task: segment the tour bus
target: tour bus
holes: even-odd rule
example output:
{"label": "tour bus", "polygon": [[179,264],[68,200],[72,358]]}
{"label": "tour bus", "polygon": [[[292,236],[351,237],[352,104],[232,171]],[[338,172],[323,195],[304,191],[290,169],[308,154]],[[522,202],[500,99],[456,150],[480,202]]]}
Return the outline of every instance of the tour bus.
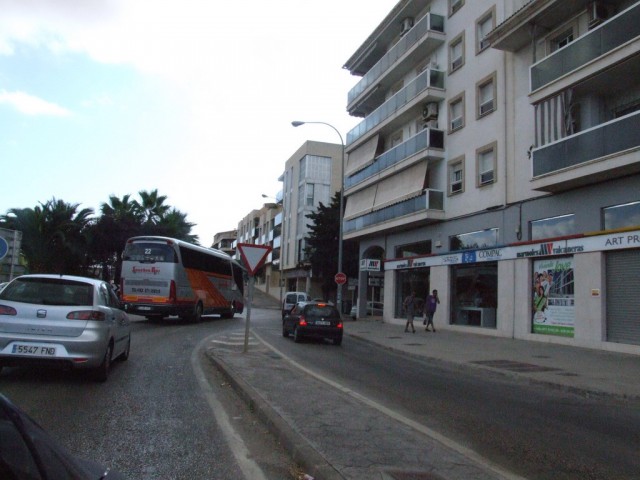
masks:
{"label": "tour bus", "polygon": [[232,318],[235,313],[242,313],[244,306],[244,269],[238,262],[224,252],[218,250],[194,245],[177,239],[155,236],[140,236],[130,238],[125,244],[120,285],[121,299],[127,312],[144,316],[151,320],[159,320],[167,316],[178,316],[184,320],[200,321],[202,315],[218,314],[225,318]]}

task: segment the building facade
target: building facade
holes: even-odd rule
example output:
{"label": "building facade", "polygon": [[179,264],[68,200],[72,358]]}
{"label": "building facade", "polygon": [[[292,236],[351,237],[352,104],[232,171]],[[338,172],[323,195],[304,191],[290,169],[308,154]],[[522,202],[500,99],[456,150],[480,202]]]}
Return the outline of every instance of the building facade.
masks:
{"label": "building facade", "polygon": [[332,197],[340,190],[342,153],[342,145],[322,142],[306,141],[285,163],[285,168],[279,179],[282,183],[282,198],[281,253],[280,258],[283,277],[283,287],[285,291],[305,291],[315,298],[322,298],[321,280],[315,276],[305,252],[306,240],[310,230],[308,225],[310,221],[306,216],[316,210],[320,203],[330,205]]}
{"label": "building facade", "polygon": [[348,94],[348,112],[364,119],[347,134],[346,147],[344,236],[360,243],[359,305],[366,305],[372,283],[383,289],[385,322],[403,322],[402,301],[412,289],[423,299],[431,289],[439,290],[441,301],[435,321],[443,328],[640,354],[640,302],[633,293],[640,287],[640,130],[636,128],[640,117],[640,22],[640,1],[401,0],[344,65],[351,73],[362,77]]}
{"label": "building facade", "polygon": [[238,234],[238,230],[230,230],[232,231],[220,232],[215,234],[211,248],[217,249],[222,251],[233,257],[235,256],[236,252],[236,247]]}

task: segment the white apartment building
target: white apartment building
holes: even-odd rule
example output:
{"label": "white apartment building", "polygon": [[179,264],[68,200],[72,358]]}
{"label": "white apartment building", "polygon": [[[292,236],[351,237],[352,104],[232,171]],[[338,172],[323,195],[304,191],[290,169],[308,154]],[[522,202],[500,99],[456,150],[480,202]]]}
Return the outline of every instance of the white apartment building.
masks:
{"label": "white apartment building", "polygon": [[320,279],[315,276],[305,254],[305,242],[309,232],[309,219],[305,216],[316,210],[320,203],[329,206],[332,198],[340,189],[342,153],[342,145],[315,141],[306,141],[285,163],[285,169],[279,179],[282,183],[282,198],[281,251],[280,258],[283,277],[283,287],[285,291],[305,291],[313,297],[322,298],[323,296],[320,286]]}
{"label": "white apartment building", "polygon": [[[383,275],[384,283],[374,282],[384,300],[384,322],[404,323],[401,301],[413,290],[423,299],[431,289],[438,289],[441,301],[435,320],[440,328],[640,354],[640,213],[640,1],[489,0],[401,0],[344,65],[351,73],[362,77],[348,94],[348,112],[363,119],[346,137],[344,237],[360,243],[359,305],[366,305],[371,277]],[[381,272],[368,271],[370,265],[382,265]]]}

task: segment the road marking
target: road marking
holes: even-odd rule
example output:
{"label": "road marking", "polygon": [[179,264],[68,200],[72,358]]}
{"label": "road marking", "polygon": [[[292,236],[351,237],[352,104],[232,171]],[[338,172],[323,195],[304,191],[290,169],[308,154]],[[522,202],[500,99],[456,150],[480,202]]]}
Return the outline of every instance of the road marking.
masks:
{"label": "road marking", "polygon": [[305,373],[356,399],[386,415],[439,442],[454,451],[460,454],[493,472],[506,480],[526,480],[525,478],[504,469],[500,466],[481,456],[476,452],[429,428],[386,407],[367,397],[341,384],[323,376],[301,365],[266,341],[258,334],[252,330],[254,337],[291,364]]}
{"label": "road marking", "polygon": [[250,458],[250,453],[244,442],[233,426],[225,410],[208,381],[205,375],[198,358],[199,352],[203,349],[206,342],[210,341],[211,336],[202,340],[191,353],[191,365],[197,380],[211,410],[218,425],[222,431],[226,441],[240,469],[247,480],[268,480],[256,462]]}

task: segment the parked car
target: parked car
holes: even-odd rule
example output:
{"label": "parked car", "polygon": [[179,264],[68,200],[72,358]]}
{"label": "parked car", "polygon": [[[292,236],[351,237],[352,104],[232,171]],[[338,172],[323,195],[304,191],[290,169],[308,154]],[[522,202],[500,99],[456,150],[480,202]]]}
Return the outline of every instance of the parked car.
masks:
{"label": "parked car", "polygon": [[[381,316],[383,315],[383,311],[384,305],[382,302],[372,301],[367,301],[366,315]],[[354,321],[357,317],[357,307],[355,304],[351,309],[350,314],[351,317]]]}
{"label": "parked car", "polygon": [[9,282],[0,282],[0,290],[1,292],[4,288],[8,283]]}
{"label": "parked car", "polygon": [[343,336],[343,323],[339,312],[335,306],[324,302],[298,302],[283,319],[282,332],[284,337],[289,337],[292,333],[295,342],[299,342],[305,337],[325,339],[331,339],[334,345],[341,345]]}
{"label": "parked car", "polygon": [[311,301],[311,297],[305,292],[289,291],[291,292],[286,292],[283,298],[282,311],[282,318],[284,318],[285,314],[289,312],[293,308],[296,303],[300,302],[304,302]]}
{"label": "parked car", "polygon": [[31,418],[16,406],[4,395],[0,394],[0,478],[7,479],[58,479],[62,480],[93,479],[124,480],[124,476],[115,471],[91,461],[77,458],[56,442]]}
{"label": "parked car", "polygon": [[131,329],[129,317],[119,306],[119,300],[107,282],[95,279],[74,276],[33,274],[17,277],[0,292],[0,370],[5,366],[27,366],[34,365],[81,369],[92,369],[97,380],[106,382],[113,360],[119,357],[125,360],[129,357],[131,340]]}

